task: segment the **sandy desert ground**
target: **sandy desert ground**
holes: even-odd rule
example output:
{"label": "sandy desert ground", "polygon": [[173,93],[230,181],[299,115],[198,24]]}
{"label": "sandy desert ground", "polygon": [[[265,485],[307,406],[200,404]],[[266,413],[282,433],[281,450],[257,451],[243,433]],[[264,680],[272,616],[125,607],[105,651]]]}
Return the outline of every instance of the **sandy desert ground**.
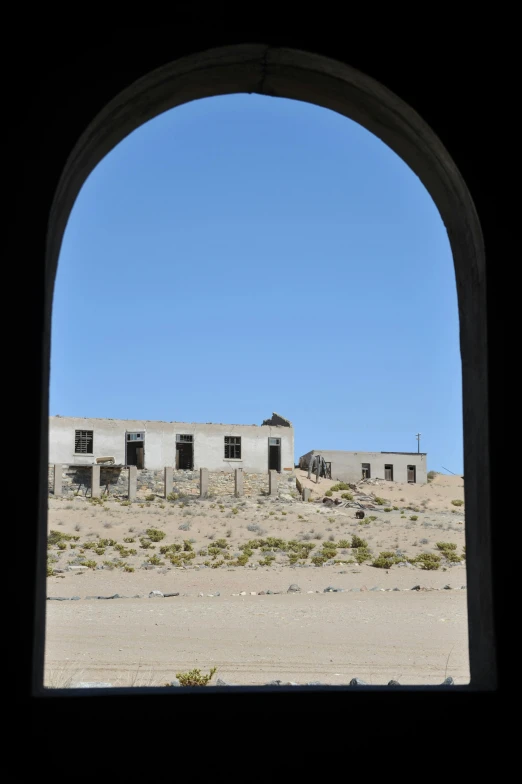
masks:
{"label": "sandy desert ground", "polygon": [[[299,481],[312,489],[312,502],[261,496],[146,500],[145,495],[132,504],[76,498],[49,501],[48,587],[45,685],[64,688],[78,682],[108,682],[115,686],[164,685],[174,680],[176,673],[198,668],[205,672],[216,666],[216,677],[230,684],[262,684],[272,682],[343,684],[356,677],[373,684],[384,684],[393,678],[403,684],[438,684],[450,675],[458,685],[469,682],[464,531],[463,478],[438,474],[428,485],[410,485],[373,480],[332,492],[331,497],[352,505],[327,507],[321,500],[334,483],[324,479],[318,485],[297,469]],[[357,503],[366,509],[364,521],[356,519]]]}

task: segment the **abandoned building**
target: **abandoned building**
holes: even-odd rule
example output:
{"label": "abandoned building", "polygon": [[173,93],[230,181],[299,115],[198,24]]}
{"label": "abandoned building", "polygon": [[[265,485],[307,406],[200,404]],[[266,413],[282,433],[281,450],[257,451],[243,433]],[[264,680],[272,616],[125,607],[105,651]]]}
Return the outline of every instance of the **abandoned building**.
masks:
{"label": "abandoned building", "polygon": [[49,418],[49,460],[50,464],[91,465],[103,458],[111,459],[116,465],[156,470],[171,466],[177,470],[196,470],[203,467],[210,471],[233,472],[237,467],[251,473],[294,471],[294,431],[290,421],[274,413],[271,418],[263,421],[262,425],[238,425],[85,418],[53,416]]}
{"label": "abandoned building", "polygon": [[301,469],[307,470],[312,458],[319,455],[325,460],[328,477],[337,481],[356,482],[362,479],[381,479],[391,481],[425,484],[427,482],[426,453],[392,452],[355,452],[335,450],[312,450],[299,458],[299,465]]}

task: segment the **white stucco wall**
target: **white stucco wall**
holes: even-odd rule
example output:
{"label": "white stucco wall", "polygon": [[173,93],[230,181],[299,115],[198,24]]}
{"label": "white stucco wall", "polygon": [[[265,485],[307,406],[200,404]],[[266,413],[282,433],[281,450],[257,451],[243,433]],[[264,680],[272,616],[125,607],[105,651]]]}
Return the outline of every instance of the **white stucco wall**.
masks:
{"label": "white stucco wall", "polygon": [[416,482],[424,485],[427,481],[426,454],[410,453],[355,452],[328,450],[312,450],[299,458],[302,465],[307,467],[309,458],[317,453],[323,456],[326,462],[331,462],[332,474],[332,479],[347,482],[358,482],[362,477],[362,463],[370,463],[371,479],[385,479],[385,464],[393,464],[393,482],[407,482],[407,465],[416,465]]}
{"label": "white stucco wall", "polygon": [[[117,464],[125,464],[126,432],[145,432],[145,468],[156,469],[175,465],[176,445],[176,434],[192,434],[194,438],[194,469],[205,467],[212,471],[231,471],[241,467],[247,472],[256,473],[268,471],[268,437],[281,438],[281,468],[294,468],[294,432],[292,427],[187,423],[59,417],[49,417],[49,462],[68,464],[92,464],[98,456],[114,456]],[[74,453],[75,430],[93,430],[93,455]],[[241,460],[224,460],[224,440],[224,436],[241,436]]]}

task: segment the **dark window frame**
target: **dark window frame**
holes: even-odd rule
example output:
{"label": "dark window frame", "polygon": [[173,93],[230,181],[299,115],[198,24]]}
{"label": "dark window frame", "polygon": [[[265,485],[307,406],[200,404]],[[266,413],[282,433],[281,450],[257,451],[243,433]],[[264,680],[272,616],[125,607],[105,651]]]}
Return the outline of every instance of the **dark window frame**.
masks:
{"label": "dark window frame", "polygon": [[240,436],[224,436],[224,460],[242,460],[242,440]]}
{"label": "dark window frame", "polygon": [[75,429],[74,450],[74,454],[81,454],[94,455],[94,430]]}

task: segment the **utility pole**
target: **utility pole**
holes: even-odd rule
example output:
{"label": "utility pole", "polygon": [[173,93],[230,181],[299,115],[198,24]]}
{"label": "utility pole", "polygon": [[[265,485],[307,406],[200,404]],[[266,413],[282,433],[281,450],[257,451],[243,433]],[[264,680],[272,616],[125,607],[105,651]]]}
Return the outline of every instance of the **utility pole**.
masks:
{"label": "utility pole", "polygon": [[418,442],[418,453],[420,453],[420,441],[421,433],[417,433],[416,436],[416,438]]}

